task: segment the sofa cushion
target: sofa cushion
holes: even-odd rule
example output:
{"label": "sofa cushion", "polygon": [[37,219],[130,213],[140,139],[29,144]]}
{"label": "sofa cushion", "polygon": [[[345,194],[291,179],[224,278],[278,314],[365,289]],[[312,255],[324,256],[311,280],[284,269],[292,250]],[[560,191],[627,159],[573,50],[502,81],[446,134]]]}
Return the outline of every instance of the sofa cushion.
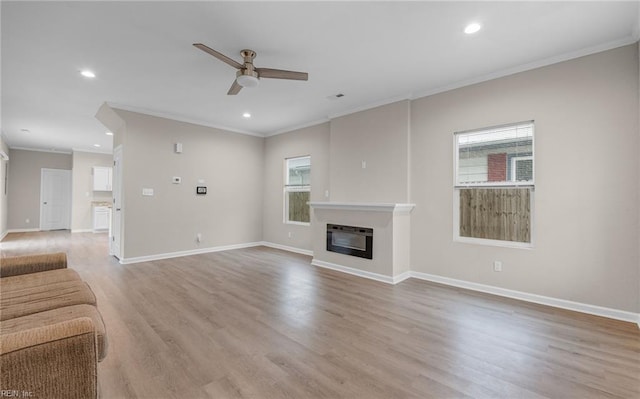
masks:
{"label": "sofa cushion", "polygon": [[22,289],[69,281],[81,281],[81,278],[75,270],[69,269],[57,269],[59,270],[54,270],[0,278],[0,292],[6,292],[18,289]]}
{"label": "sofa cushion", "polygon": [[21,289],[17,289],[4,292],[0,296],[0,321],[2,321],[14,318],[67,306],[83,304],[96,305],[96,300],[95,296],[88,285],[81,281],[67,281],[44,285]]}
{"label": "sofa cushion", "polygon": [[98,398],[96,335],[92,320],[88,318],[77,318],[72,320],[24,331],[3,335],[0,344],[0,356],[2,363],[0,370],[0,381],[2,381],[2,396],[42,398]]}
{"label": "sofa cushion", "polygon": [[19,331],[42,327],[82,317],[87,317],[91,319],[94,325],[97,337],[98,355],[99,362],[106,357],[108,344],[106,335],[106,331],[102,317],[96,308],[92,305],[83,304],[63,307],[3,321],[0,324],[0,335],[4,335],[19,332]]}
{"label": "sofa cushion", "polygon": [[6,277],[25,274],[45,271],[49,270],[66,268],[67,264],[66,253],[50,253],[46,254],[25,255],[21,256],[0,258],[0,277]]}

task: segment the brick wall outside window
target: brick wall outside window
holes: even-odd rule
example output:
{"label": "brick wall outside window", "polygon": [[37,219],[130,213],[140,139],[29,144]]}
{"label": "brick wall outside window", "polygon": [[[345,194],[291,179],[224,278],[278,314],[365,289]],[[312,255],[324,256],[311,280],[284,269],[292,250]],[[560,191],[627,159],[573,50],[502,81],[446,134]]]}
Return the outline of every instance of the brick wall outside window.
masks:
{"label": "brick wall outside window", "polygon": [[488,182],[500,182],[507,181],[507,153],[497,153],[495,154],[488,154]]}

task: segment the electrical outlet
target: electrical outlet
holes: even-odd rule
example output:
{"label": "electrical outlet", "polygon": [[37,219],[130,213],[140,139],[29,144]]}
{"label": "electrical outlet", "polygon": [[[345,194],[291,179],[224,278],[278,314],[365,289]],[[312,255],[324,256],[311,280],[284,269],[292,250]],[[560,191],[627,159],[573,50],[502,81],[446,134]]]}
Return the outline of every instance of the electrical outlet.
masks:
{"label": "electrical outlet", "polygon": [[495,272],[501,272],[502,270],[502,262],[500,261],[494,261],[493,266],[494,273]]}
{"label": "electrical outlet", "polygon": [[197,243],[201,243],[202,241],[202,235],[201,233],[197,233],[196,236],[196,241]]}
{"label": "electrical outlet", "polygon": [[288,232],[288,238],[292,238],[293,234],[292,236],[292,232]]}
{"label": "electrical outlet", "polygon": [[30,219],[28,217],[26,220],[25,218],[25,223],[28,224],[30,223]]}

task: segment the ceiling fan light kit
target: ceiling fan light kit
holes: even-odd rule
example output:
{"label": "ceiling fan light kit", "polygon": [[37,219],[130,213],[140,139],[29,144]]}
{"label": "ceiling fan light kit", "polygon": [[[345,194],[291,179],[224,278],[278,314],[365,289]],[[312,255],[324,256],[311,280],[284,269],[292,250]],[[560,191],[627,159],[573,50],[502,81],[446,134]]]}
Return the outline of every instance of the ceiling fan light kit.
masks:
{"label": "ceiling fan light kit", "polygon": [[247,87],[249,88],[258,86],[259,82],[259,79],[256,72],[254,72],[251,75],[242,73],[245,71],[238,71],[236,80],[239,85],[243,87]]}
{"label": "ceiling fan light kit", "polygon": [[291,71],[266,68],[255,68],[253,64],[253,60],[257,54],[253,50],[245,49],[239,53],[243,58],[244,63],[242,64],[203,44],[194,42],[193,46],[215,57],[233,67],[237,69],[236,78],[232,84],[227,94],[236,96],[243,87],[254,87],[258,86],[260,78],[267,78],[308,81],[308,73],[304,72]]}

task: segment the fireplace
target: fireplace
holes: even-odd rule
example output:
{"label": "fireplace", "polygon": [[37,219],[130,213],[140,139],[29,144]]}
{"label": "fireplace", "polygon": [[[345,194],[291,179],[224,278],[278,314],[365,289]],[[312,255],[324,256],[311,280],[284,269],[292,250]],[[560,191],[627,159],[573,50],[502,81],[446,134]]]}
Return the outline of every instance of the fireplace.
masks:
{"label": "fireplace", "polygon": [[[312,265],[340,271],[388,283],[395,284],[409,276],[410,242],[410,214],[415,204],[379,203],[309,202],[313,210],[311,217],[313,256]],[[372,245],[375,240],[375,257]],[[355,256],[343,256],[344,252]],[[344,239],[351,236],[352,241]],[[375,229],[375,238],[372,236]],[[346,237],[340,234],[347,233]]]}
{"label": "fireplace", "polygon": [[326,237],[326,247],[327,251],[369,259],[373,259],[373,228],[348,226],[333,224],[327,224]]}

